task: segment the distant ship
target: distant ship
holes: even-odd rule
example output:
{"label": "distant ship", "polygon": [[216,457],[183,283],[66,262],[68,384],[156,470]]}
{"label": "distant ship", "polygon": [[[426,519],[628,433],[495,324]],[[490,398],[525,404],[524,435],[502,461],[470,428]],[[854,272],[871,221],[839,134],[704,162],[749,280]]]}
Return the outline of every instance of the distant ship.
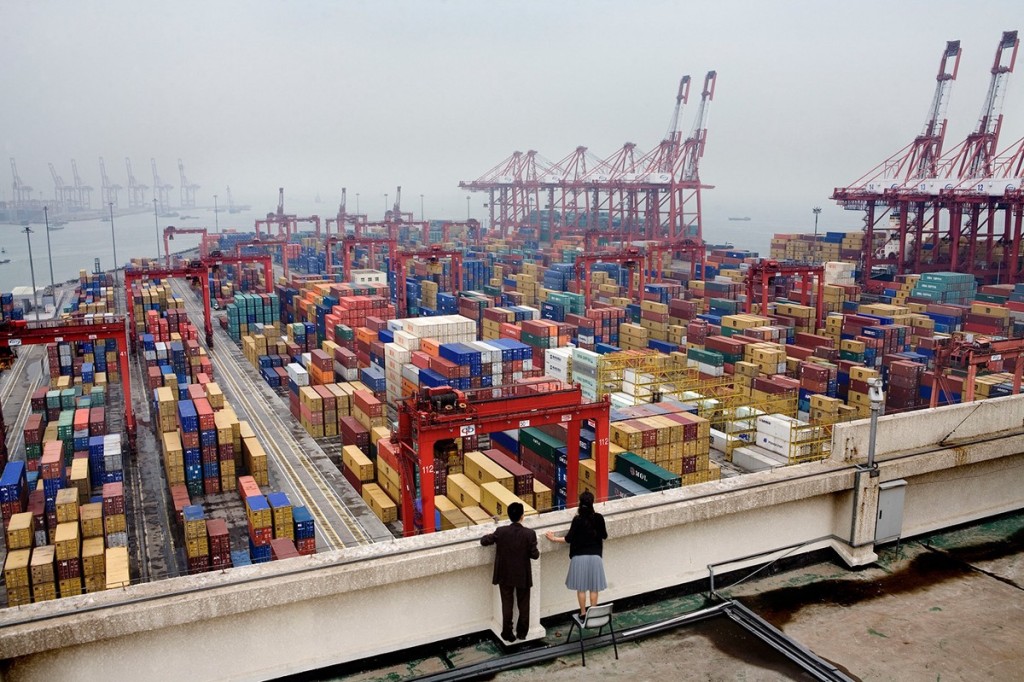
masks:
{"label": "distant ship", "polygon": [[182,215],[178,217],[182,220],[195,220],[199,219],[199,218],[195,216],[186,215]]}
{"label": "distant ship", "polygon": [[63,230],[65,226],[65,223],[54,223],[49,225],[49,231],[54,231]]}
{"label": "distant ship", "polygon": [[729,217],[728,220],[731,221],[750,221],[751,219],[750,217],[746,216],[744,217]]}
{"label": "distant ship", "polygon": [[6,264],[11,262],[11,260],[9,259],[2,259],[4,260],[0,260],[0,264]]}

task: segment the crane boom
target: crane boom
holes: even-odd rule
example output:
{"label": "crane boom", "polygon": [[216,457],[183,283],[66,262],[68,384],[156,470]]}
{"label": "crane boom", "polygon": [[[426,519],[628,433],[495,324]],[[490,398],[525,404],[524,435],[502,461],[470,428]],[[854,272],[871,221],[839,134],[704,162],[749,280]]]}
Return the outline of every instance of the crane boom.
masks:
{"label": "crane boom", "polygon": [[997,147],[1002,121],[1002,105],[1009,76],[1013,71],[1019,44],[1017,31],[1005,31],[1001,36],[990,72],[990,82],[976,128],[951,156],[945,167],[944,177],[948,179],[966,180],[993,177],[993,161],[998,151]]}
{"label": "crane boom", "polygon": [[709,106],[709,102],[713,99],[717,76],[717,72],[713,70],[706,73],[701,99],[690,136],[686,141],[682,153],[682,168],[681,179],[687,181],[694,181],[699,179],[699,160],[703,156],[707,132],[706,126]]}

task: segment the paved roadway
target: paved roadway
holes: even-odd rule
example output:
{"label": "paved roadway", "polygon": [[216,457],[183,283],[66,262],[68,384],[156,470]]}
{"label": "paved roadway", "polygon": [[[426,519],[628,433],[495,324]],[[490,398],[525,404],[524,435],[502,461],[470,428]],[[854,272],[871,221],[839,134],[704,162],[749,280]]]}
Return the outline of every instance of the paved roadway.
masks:
{"label": "paved roadway", "polygon": [[[239,418],[249,422],[268,454],[271,489],[286,490],[294,503],[305,503],[316,520],[318,551],[393,540],[394,536],[374,514],[340,473],[337,465],[291,415],[286,404],[265,382],[243,356],[238,347],[218,324],[214,324],[215,349],[206,348],[213,362],[215,379]],[[203,319],[201,303],[184,282],[173,280],[172,285],[176,294],[185,301],[190,320],[201,328]]]}

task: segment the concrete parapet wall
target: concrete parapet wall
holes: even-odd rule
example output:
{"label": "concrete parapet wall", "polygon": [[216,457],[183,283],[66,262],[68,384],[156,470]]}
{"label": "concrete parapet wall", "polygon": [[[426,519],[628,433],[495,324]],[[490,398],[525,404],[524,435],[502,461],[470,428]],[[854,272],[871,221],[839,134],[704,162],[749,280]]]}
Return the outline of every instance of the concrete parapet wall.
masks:
{"label": "concrete parapet wall", "polygon": [[[0,611],[0,673],[4,680],[262,679],[326,666],[455,636],[496,628],[497,592],[490,584],[493,549],[478,546],[486,527],[474,527],[264,565],[178,579]],[[612,600],[707,578],[709,565],[806,542],[797,553],[831,545],[851,564],[872,560],[878,483],[896,479],[908,481],[902,534],[907,537],[1024,506],[1024,397],[1016,397],[880,419],[877,477],[853,465],[867,456],[868,421],[836,426],[833,459],[602,504],[610,535],[604,549],[609,588],[601,599]],[[574,610],[576,597],[564,587],[568,550],[541,537],[533,597],[541,617]],[[573,514],[570,510],[534,519],[533,527],[564,532]],[[763,561],[756,558],[730,564],[727,570]]]}

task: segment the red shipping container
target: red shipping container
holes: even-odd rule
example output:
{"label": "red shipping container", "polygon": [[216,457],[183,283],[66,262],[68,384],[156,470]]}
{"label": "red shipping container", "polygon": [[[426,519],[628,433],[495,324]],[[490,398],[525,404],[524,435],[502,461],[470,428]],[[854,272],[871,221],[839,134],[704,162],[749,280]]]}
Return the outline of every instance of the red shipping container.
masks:
{"label": "red shipping container", "polygon": [[123,486],[122,482],[103,483],[102,494],[104,515],[122,514],[125,513],[124,503]]}
{"label": "red shipping container", "polygon": [[214,413],[207,398],[203,397],[193,401],[198,418],[199,430],[212,430],[216,429]]}
{"label": "red shipping container", "polygon": [[299,555],[294,542],[288,538],[275,538],[270,541],[271,551],[271,556],[273,560],[278,560],[298,557]]}

